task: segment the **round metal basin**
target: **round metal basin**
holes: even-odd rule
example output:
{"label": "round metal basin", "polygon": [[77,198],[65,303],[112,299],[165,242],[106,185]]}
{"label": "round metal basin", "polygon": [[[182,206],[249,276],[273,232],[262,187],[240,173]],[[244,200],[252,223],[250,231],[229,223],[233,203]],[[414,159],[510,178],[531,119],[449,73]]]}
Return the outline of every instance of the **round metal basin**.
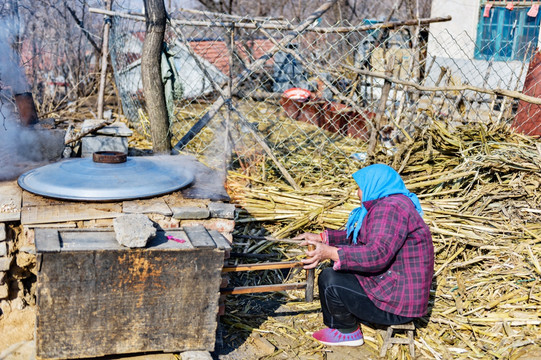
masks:
{"label": "round metal basin", "polygon": [[[172,161],[157,161],[151,157],[125,157],[124,162],[115,160],[119,158],[117,154],[104,154],[98,161],[88,158],[69,159],[27,171],[18,178],[18,183],[21,188],[35,194],[49,197],[69,200],[96,201],[124,200],[150,197],[169,193],[189,185],[194,179],[193,173]],[[114,159],[109,163],[107,158]]]}

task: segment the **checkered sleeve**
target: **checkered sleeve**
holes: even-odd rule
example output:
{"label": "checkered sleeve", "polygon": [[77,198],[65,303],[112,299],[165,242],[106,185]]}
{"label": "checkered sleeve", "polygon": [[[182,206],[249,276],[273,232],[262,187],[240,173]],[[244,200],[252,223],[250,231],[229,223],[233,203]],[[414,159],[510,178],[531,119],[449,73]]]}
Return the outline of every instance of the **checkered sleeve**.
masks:
{"label": "checkered sleeve", "polygon": [[350,242],[347,238],[347,231],[343,230],[325,230],[327,242],[326,240],[326,243],[331,246],[344,245],[346,245],[350,243]]}
{"label": "checkered sleeve", "polygon": [[[340,270],[348,270],[367,273],[376,273],[387,268],[403,245],[408,235],[408,214],[399,207],[392,203],[388,202],[383,202],[378,206],[374,207],[365,218],[358,241],[360,245],[352,245],[341,243],[336,243],[338,250]],[[362,240],[363,234],[367,234],[366,239]]]}

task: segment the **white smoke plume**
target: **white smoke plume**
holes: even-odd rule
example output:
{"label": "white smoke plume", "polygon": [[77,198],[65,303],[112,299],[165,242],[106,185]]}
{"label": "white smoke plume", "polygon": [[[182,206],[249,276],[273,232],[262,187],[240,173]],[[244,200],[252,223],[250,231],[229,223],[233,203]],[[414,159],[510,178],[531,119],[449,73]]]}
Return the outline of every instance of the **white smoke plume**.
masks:
{"label": "white smoke plume", "polygon": [[20,63],[20,58],[10,45],[11,37],[8,30],[12,27],[0,20],[0,68],[0,181],[16,179],[23,171],[43,165],[59,158],[57,151],[59,139],[61,134],[49,131],[23,127],[20,123],[18,115],[15,108],[13,95],[29,92],[30,88],[23,69]]}

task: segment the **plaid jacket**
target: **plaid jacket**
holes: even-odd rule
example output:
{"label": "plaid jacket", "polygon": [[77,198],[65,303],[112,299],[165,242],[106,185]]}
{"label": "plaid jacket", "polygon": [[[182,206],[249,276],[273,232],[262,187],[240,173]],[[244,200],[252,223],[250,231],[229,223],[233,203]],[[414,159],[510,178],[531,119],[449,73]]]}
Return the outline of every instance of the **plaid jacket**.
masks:
{"label": "plaid jacket", "polygon": [[329,245],[338,247],[339,261],[334,264],[334,269],[355,273],[363,289],[378,308],[391,313],[407,317],[418,317],[426,315],[431,283],[434,271],[434,252],[431,234],[428,227],[416,210],[409,198],[400,194],[375,200],[363,202],[368,212],[363,222],[355,245],[347,238],[346,231],[326,230],[326,238]]}

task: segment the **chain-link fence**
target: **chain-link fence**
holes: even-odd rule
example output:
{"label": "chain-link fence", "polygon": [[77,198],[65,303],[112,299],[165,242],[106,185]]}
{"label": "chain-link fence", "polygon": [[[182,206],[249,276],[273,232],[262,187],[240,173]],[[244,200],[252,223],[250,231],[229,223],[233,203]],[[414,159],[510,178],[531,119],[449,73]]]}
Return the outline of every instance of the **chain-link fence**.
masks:
{"label": "chain-link fence", "polygon": [[[244,17],[197,11],[184,11],[172,15],[166,34],[167,47],[163,54],[162,71],[168,92],[167,101],[170,112],[170,130],[176,149],[195,154],[210,165],[233,164],[249,172],[251,167],[267,162],[269,171],[293,183],[303,182],[298,178],[287,178],[290,170],[304,167],[311,172],[344,172],[353,159],[363,161],[373,145],[378,149],[392,154],[397,144],[410,140],[414,133],[429,126],[432,119],[444,120],[451,127],[474,122],[504,122],[527,134],[541,135],[538,103],[526,88],[536,57],[532,57],[537,40],[523,41],[515,51],[521,59],[512,61],[494,61],[494,57],[482,53],[489,42],[481,43],[466,32],[450,32],[443,26],[448,18],[414,20],[390,18],[377,20],[368,17],[360,23],[352,24],[345,22],[327,24],[318,18],[290,42],[288,37],[298,25],[282,19]],[[113,18],[111,50],[116,81],[125,115],[134,126],[149,137],[149,120],[145,110],[140,67],[145,30],[144,17],[118,15]],[[248,71],[249,76],[239,82],[234,79]]]}

